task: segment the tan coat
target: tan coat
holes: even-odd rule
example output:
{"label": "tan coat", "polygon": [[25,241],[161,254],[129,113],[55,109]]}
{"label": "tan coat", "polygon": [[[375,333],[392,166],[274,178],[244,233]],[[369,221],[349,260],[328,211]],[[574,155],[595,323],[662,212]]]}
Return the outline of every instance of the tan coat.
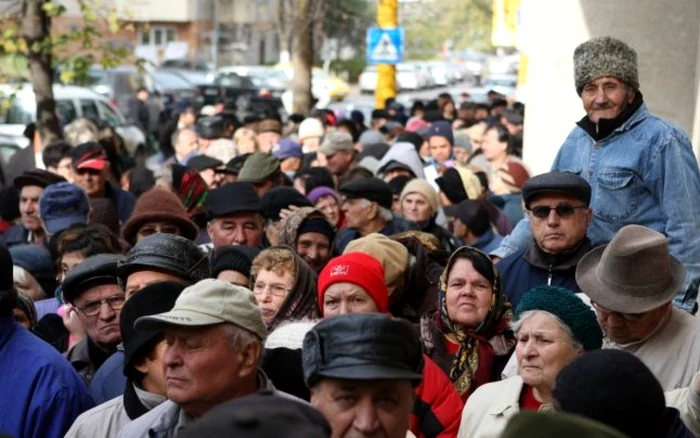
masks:
{"label": "tan coat", "polygon": [[485,384],[478,388],[468,399],[464,409],[458,434],[458,438],[483,438],[500,437],[510,418],[519,412],[519,401],[524,383],[520,375],[502,381]]}

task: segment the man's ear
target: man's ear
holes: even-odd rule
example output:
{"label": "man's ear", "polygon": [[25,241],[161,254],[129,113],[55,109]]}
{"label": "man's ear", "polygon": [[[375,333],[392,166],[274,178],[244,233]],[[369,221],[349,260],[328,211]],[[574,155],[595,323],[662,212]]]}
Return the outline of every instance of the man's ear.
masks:
{"label": "man's ear", "polygon": [[241,367],[239,374],[243,377],[257,372],[260,357],[262,353],[261,348],[261,344],[257,342],[250,342],[243,350],[241,353]]}

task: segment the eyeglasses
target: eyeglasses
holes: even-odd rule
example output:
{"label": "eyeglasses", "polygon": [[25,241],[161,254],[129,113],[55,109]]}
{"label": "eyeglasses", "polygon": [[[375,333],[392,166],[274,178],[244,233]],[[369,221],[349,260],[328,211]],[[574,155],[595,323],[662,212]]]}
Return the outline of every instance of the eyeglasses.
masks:
{"label": "eyeglasses", "polygon": [[637,321],[645,314],[641,313],[625,313],[613,311],[606,308],[597,303],[592,301],[591,303],[594,308],[600,312],[607,315],[614,314],[628,321]]}
{"label": "eyeglasses", "polygon": [[540,219],[544,219],[548,217],[553,209],[559,217],[563,218],[567,218],[572,217],[576,209],[587,209],[588,207],[583,205],[579,206],[573,206],[566,204],[561,204],[554,207],[546,206],[539,206],[529,209],[533,216]]}
{"label": "eyeglasses", "polygon": [[126,300],[124,294],[120,294],[109,297],[103,300],[94,301],[90,301],[77,308],[78,310],[86,316],[95,316],[99,314],[101,310],[103,304],[107,304],[113,311],[120,310],[123,306]]}
{"label": "eyeglasses", "polygon": [[269,288],[271,295],[278,297],[284,297],[288,293],[290,289],[280,284],[275,284],[255,283],[253,287],[253,291],[254,295],[262,295],[265,290]]}

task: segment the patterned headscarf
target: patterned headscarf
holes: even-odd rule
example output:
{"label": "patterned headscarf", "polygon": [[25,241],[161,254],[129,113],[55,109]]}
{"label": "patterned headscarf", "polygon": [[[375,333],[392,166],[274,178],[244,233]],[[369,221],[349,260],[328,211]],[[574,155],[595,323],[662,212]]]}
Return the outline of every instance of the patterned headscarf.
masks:
{"label": "patterned headscarf", "polygon": [[[459,349],[454,359],[449,376],[455,387],[463,398],[471,394],[478,386],[489,382],[492,373],[494,358],[496,354],[502,355],[509,351],[515,343],[510,327],[510,323],[513,316],[511,306],[507,299],[502,295],[500,276],[497,269],[488,256],[477,249],[470,247],[463,247],[454,252],[440,278],[439,311],[436,315],[436,323],[444,334],[453,334],[459,344]],[[486,278],[492,284],[492,296],[488,312],[484,321],[477,327],[473,329],[465,328],[450,319],[447,309],[446,293],[449,274],[456,261],[464,258],[472,260],[478,272]],[[489,272],[481,272],[476,264],[488,266]],[[494,351],[494,344],[502,346],[506,351],[498,352]],[[493,342],[495,337],[500,337],[499,342]]]}
{"label": "patterned headscarf", "polygon": [[208,188],[206,183],[197,171],[193,169],[188,169],[183,166],[177,165],[173,165],[173,187],[178,196],[187,210],[189,218],[191,219],[204,213],[204,205],[208,195]]}

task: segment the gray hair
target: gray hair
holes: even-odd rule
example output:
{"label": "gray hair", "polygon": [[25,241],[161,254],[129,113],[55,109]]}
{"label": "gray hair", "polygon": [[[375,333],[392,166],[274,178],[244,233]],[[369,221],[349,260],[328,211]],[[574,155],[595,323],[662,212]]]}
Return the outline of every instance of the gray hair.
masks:
{"label": "gray hair", "polygon": [[97,126],[93,122],[86,118],[80,118],[73,120],[72,122],[65,126],[64,131],[65,140],[73,146],[77,146],[84,143],[92,141],[97,142],[99,139],[99,134]]}
{"label": "gray hair", "polygon": [[522,313],[517,321],[512,322],[511,325],[512,330],[517,337],[523,323],[528,319],[537,313],[541,313],[553,319],[568,336],[574,348],[583,351],[584,348],[581,342],[576,338],[568,325],[557,316],[549,312],[542,310],[530,310]]}
{"label": "gray hair", "polygon": [[240,351],[252,344],[256,344],[259,346],[260,354],[257,360],[256,367],[259,367],[263,354],[264,339],[262,339],[255,334],[248,330],[230,323],[224,324],[225,334],[229,339],[232,351]]}
{"label": "gray hair", "polygon": [[[33,275],[25,269],[19,266],[15,265],[13,267],[13,282],[16,283],[28,284],[29,289],[17,287],[17,290],[24,293],[33,300],[36,301],[46,298],[46,293]],[[32,289],[36,291],[36,297],[28,291]]]}
{"label": "gray hair", "polygon": [[181,133],[186,132],[184,131],[189,131],[193,132],[196,136],[198,136],[195,130],[191,128],[183,128],[177,130],[172,134],[171,139],[171,143],[173,147],[178,143]]}
{"label": "gray hair", "polygon": [[[378,216],[382,221],[387,222],[391,221],[393,218],[393,212],[389,209],[378,205]],[[369,199],[362,198],[362,207],[365,208],[369,206],[373,201],[367,200]]]}

